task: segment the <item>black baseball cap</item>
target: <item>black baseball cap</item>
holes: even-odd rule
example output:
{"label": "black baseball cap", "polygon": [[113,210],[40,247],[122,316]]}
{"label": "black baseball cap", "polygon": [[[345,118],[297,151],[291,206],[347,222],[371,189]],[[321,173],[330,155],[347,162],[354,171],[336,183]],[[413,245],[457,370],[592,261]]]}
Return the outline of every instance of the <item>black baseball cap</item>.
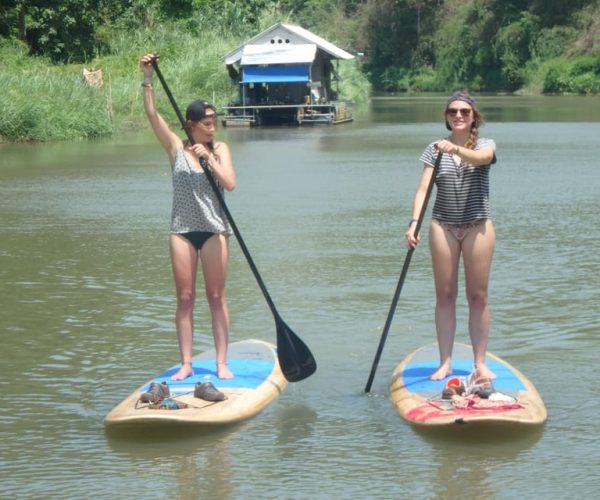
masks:
{"label": "black baseball cap", "polygon": [[186,114],[186,120],[195,121],[199,121],[206,117],[206,110],[212,110],[216,115],[216,110],[214,106],[207,101],[203,100],[195,100],[187,107]]}

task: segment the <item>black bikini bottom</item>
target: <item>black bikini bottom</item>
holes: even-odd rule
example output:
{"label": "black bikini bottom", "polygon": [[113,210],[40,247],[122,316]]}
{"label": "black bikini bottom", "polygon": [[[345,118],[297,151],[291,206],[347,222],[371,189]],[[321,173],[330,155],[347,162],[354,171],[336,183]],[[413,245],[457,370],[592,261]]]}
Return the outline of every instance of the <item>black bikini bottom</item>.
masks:
{"label": "black bikini bottom", "polygon": [[204,231],[191,231],[193,232],[180,233],[180,235],[186,238],[194,246],[197,251],[200,251],[205,242],[211,237],[217,233],[208,232]]}

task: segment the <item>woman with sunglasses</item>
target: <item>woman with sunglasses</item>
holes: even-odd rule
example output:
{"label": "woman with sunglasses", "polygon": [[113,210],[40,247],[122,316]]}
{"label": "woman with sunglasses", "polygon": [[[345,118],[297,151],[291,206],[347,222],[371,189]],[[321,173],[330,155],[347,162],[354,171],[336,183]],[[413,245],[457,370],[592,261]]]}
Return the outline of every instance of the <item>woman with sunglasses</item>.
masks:
{"label": "woman with sunglasses", "polygon": [[186,122],[195,144],[184,141],[172,131],[161,115],[157,112],[152,82],[154,71],[152,64],[156,54],[147,54],[140,59],[140,67],[145,77],[142,85],[145,112],[156,137],[168,155],[172,169],[173,197],[170,242],[170,253],[177,297],[177,306],[175,320],[181,358],[181,368],[172,376],[172,380],[181,380],[193,375],[192,361],[193,335],[193,313],[196,296],[196,279],[199,259],[202,267],[206,295],[212,318],[212,330],[216,351],[216,372],[218,377],[223,379],[234,378],[227,364],[227,351],[229,332],[229,318],[225,290],[229,253],[229,237],[232,231],[220,204],[204,172],[207,167],[220,188],[231,192],[235,187],[236,177],[230,151],[226,143],[214,140],[217,122],[216,110],[213,105],[201,100],[193,101],[186,110]]}
{"label": "woman with sunglasses", "polygon": [[420,158],[424,166],[413,204],[412,217],[405,235],[408,248],[415,248],[421,238],[415,237],[414,231],[434,169],[434,165],[438,154],[442,155],[435,181],[437,189],[429,233],[429,244],[431,253],[436,294],[435,321],[440,357],[439,367],[429,376],[433,380],[441,380],[452,373],[452,355],[456,324],[456,303],[458,291],[458,279],[459,261],[462,254],[465,277],[465,285],[469,311],[468,327],[474,355],[474,377],[478,384],[493,380],[495,374],[486,366],[486,354],[490,321],[488,301],[488,284],[495,241],[495,233],[491,218],[489,202],[489,178],[490,166],[496,162],[495,141],[479,137],[479,130],[485,121],[474,100],[467,92],[456,92],[448,99],[444,113],[445,124],[450,133],[447,137],[429,144]]}

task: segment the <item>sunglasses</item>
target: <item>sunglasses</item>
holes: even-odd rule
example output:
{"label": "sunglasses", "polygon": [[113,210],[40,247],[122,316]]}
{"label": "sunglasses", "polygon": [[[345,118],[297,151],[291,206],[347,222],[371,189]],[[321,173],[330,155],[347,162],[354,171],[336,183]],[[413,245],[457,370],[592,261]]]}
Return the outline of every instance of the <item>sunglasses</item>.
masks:
{"label": "sunglasses", "polygon": [[470,115],[472,111],[472,109],[468,108],[459,108],[461,109],[453,108],[449,108],[446,110],[446,114],[450,116],[456,116],[460,113],[461,116],[466,117]]}

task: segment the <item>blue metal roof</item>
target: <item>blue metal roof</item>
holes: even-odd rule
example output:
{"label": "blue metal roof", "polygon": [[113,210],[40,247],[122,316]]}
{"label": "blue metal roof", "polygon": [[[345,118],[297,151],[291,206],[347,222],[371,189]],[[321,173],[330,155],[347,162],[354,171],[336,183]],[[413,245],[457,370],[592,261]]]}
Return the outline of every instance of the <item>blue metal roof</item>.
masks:
{"label": "blue metal roof", "polygon": [[310,67],[307,63],[302,65],[284,66],[279,65],[265,66],[242,66],[243,76],[242,83],[288,83],[309,82]]}

